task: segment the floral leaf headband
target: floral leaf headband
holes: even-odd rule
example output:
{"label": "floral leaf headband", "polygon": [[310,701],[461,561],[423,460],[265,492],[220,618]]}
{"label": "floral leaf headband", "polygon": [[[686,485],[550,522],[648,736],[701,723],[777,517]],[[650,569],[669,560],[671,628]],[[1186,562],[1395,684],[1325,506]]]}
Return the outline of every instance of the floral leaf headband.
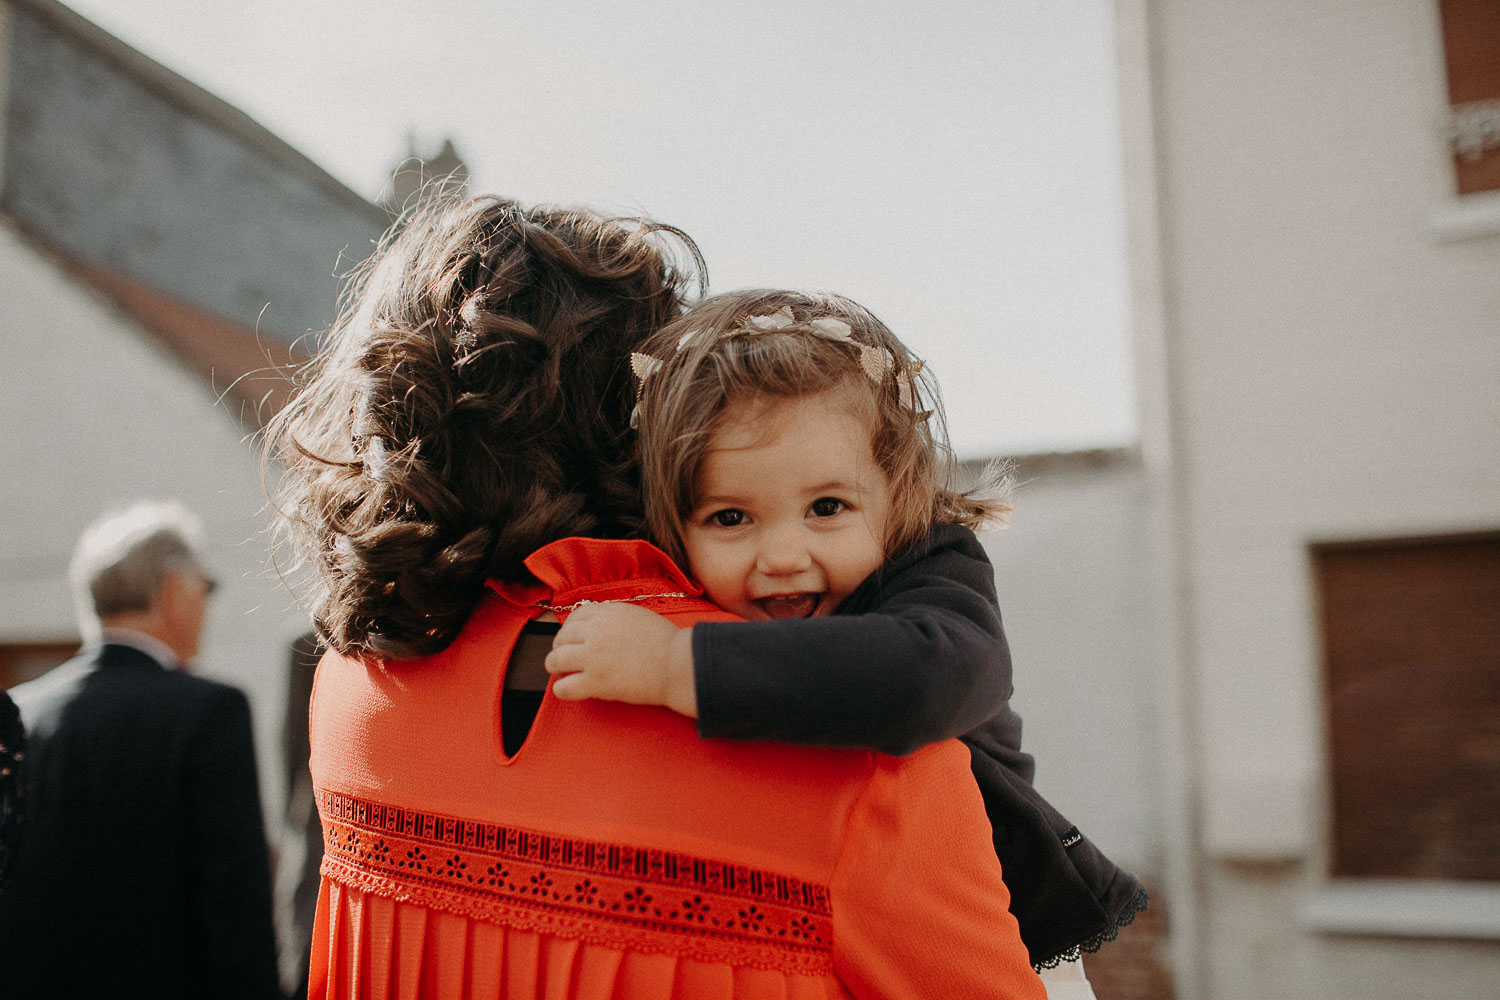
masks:
{"label": "floral leaf headband", "polygon": [[[802,333],[838,343],[848,344],[858,349],[860,369],[877,387],[890,377],[902,390],[901,399],[908,409],[915,411],[916,395],[912,384],[924,367],[926,362],[897,363],[887,350],[854,340],[850,325],[843,320],[831,317],[819,317],[799,324],[789,306],[784,306],[774,312],[747,318],[740,325],[721,332],[714,337],[715,341],[739,337],[750,337],[779,332]],[[637,380],[637,401],[630,418],[630,427],[639,425],[640,402],[647,380],[665,364],[665,360],[634,351],[630,357],[632,370]],[[686,331],[678,340],[675,350],[679,351],[706,332],[697,328]],[[928,411],[917,415],[920,421],[932,414]]]}

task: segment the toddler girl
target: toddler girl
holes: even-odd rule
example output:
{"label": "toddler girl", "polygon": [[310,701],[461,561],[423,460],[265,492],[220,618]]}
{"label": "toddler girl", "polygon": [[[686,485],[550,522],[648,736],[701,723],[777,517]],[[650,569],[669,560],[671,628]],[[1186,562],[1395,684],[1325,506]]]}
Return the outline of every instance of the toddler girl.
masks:
{"label": "toddler girl", "polygon": [[1031,788],[1032,760],[1020,750],[1020,718],[1008,707],[1012,678],[990,565],[972,530],[1008,509],[981,491],[959,492],[946,486],[946,448],[934,389],[903,344],[867,310],[840,296],[754,290],[713,297],[662,330],[633,361],[640,388],[636,417],[648,526],[661,547],[688,568],[712,601],[749,621],[677,627],[651,612],[619,602],[575,609],[546,660],[556,696],[567,699],[595,697],[665,706],[697,719],[700,735],[876,749],[896,754],[958,735],[968,745],[1018,922],[1034,965],[1046,969],[1098,948],[1145,906],[1146,895],[1134,877],[1114,866]]}

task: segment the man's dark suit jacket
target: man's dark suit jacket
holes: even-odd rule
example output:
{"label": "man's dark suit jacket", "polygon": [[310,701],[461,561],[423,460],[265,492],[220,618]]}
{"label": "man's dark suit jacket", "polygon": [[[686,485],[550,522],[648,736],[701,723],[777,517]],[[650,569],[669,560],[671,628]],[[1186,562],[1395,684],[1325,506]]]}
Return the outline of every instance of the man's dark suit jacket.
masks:
{"label": "man's dark suit jacket", "polygon": [[230,687],[168,669],[129,645],[105,644],[12,691],[28,732],[27,818],[11,883],[0,894],[0,994],[9,1000],[37,997],[279,997],[271,913],[269,866],[261,814],[248,704],[242,693]]}

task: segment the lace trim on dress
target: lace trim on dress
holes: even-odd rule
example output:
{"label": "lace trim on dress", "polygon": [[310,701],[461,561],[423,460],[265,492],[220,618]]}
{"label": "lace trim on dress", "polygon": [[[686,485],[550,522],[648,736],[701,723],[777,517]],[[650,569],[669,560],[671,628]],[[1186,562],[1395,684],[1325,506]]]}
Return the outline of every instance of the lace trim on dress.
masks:
{"label": "lace trim on dress", "polygon": [[1135,918],[1148,908],[1149,896],[1145,889],[1141,887],[1121,914],[1103,930],[1096,934],[1052,957],[1033,964],[1033,969],[1039,972],[1045,969],[1054,968],[1064,963],[1079,960],[1083,953],[1094,953],[1099,951],[1103,945],[1116,940],[1122,929],[1134,922]]}
{"label": "lace trim on dress", "polygon": [[775,872],[663,850],[562,836],[541,831],[484,823],[362,800],[325,790],[317,791],[326,844],[321,874],[348,887],[521,930],[549,933],[608,946],[806,975],[830,975],[832,934],[828,888]]}

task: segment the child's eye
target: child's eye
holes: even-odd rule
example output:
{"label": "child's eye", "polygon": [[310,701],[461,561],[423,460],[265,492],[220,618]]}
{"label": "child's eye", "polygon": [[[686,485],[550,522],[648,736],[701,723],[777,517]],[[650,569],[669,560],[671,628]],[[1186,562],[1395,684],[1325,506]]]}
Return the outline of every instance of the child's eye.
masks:
{"label": "child's eye", "polygon": [[723,509],[715,512],[708,517],[709,522],[715,525],[728,528],[738,526],[743,523],[745,513],[736,509]]}
{"label": "child's eye", "polygon": [[828,497],[816,499],[811,505],[811,512],[815,517],[824,518],[834,516],[846,509],[846,504],[839,499]]}

